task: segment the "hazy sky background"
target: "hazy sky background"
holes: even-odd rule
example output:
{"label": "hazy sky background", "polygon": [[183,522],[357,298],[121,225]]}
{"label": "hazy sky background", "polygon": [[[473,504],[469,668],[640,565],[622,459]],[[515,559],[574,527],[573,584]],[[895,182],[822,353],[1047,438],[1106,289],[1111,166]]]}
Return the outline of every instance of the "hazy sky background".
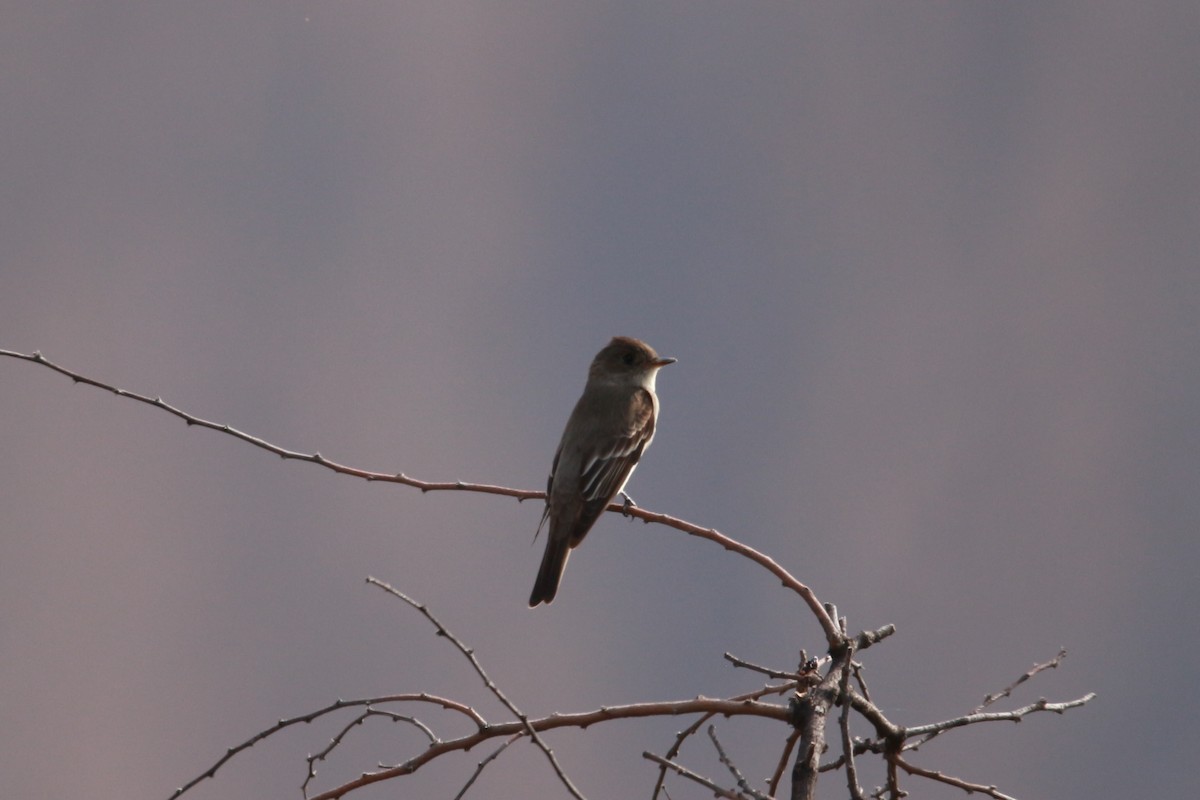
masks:
{"label": "hazy sky background", "polygon": [[[875,695],[895,722],[912,726],[962,713],[1065,645],[1071,655],[1006,705],[1100,693],[1084,710],[959,732],[923,749],[912,760],[1023,798],[1184,797],[1195,792],[1200,622],[1200,7],[1195,2],[1095,3],[398,2],[99,3],[14,1],[0,31],[0,348],[29,352],[281,444],[375,470],[539,489],[590,358],[614,333],[638,336],[680,361],[659,377],[663,411],[657,440],[628,488],[641,505],[715,527],[772,555],[863,629],[895,622],[899,634],[863,656]],[[529,714],[753,690],[762,681],[723,662],[723,651],[786,669],[822,639],[802,604],[751,564],[676,532],[607,516],[575,556],[551,608],[525,608],[539,559],[538,504],[369,484],[269,454],[23,362],[0,358],[0,792],[6,797],[162,799],[254,731],[341,698],[426,689],[475,703],[493,721],[507,718],[458,655],[418,615],[362,581],[373,574],[424,601],[473,648],[508,695]],[[648,797],[656,773],[640,752],[667,750],[683,719],[607,725],[548,737],[569,773],[589,798]],[[289,732],[235,759],[194,798],[298,797],[307,754],[321,749],[348,716]],[[317,777],[323,789],[423,748],[412,728],[376,722],[354,732]],[[564,797],[540,753],[520,744],[491,765],[467,797]],[[490,747],[444,761],[361,797],[452,797]],[[720,721],[718,732],[752,780],[769,774],[783,738],[776,725]],[[694,740],[680,760],[728,783],[707,742]],[[458,720],[421,710],[445,738],[464,732]],[[914,797],[964,796],[909,777]],[[822,797],[845,796],[841,775],[824,779]],[[676,779],[676,800],[710,795]]]}

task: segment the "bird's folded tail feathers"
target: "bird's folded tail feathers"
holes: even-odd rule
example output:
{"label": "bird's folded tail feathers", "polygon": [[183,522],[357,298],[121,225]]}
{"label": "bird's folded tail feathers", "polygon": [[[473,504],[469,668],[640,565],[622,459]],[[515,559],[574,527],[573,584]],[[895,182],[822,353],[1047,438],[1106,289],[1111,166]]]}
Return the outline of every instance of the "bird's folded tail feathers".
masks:
{"label": "bird's folded tail feathers", "polygon": [[549,604],[555,598],[558,588],[570,551],[569,541],[565,538],[556,539],[551,536],[548,541],[534,586],[528,603],[531,608],[543,603]]}

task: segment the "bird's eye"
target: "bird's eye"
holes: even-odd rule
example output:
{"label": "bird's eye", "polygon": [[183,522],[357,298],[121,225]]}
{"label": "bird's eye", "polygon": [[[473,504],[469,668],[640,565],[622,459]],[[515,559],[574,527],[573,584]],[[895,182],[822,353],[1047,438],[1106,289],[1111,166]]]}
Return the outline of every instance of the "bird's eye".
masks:
{"label": "bird's eye", "polygon": [[635,354],[631,352],[628,352],[622,356],[622,362],[627,366],[633,366],[635,362]]}

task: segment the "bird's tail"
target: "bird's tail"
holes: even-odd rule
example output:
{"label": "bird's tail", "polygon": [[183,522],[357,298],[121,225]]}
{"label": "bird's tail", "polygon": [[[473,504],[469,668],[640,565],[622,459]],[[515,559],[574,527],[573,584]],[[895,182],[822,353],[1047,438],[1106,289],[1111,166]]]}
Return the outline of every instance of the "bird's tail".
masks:
{"label": "bird's tail", "polygon": [[555,598],[558,588],[570,551],[569,542],[565,537],[559,538],[548,536],[546,547],[536,580],[528,603],[531,608],[536,606],[543,602],[549,604]]}

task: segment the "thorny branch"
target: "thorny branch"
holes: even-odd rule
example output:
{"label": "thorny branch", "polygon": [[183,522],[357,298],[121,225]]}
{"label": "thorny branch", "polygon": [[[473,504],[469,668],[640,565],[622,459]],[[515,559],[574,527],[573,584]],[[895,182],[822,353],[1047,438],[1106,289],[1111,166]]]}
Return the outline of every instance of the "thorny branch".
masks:
{"label": "thorny branch", "polygon": [[[606,510],[661,524],[715,543],[762,566],[802,599],[822,629],[829,652],[825,675],[816,675],[817,661],[795,673],[770,670],[725,654],[731,662],[789,682],[725,700],[700,697],[690,700],[603,707],[594,711],[530,719],[519,711],[488,676],[473,653],[420,604],[382,582],[369,578],[369,582],[398,597],[423,614],[468,659],[486,686],[517,719],[492,725],[467,704],[425,693],[397,694],[336,702],[315,711],[278,722],[230,749],[204,772],[173,793],[173,800],[207,778],[212,778],[229,759],[276,733],[348,708],[361,708],[357,717],[338,732],[323,751],[309,757],[305,790],[315,774],[315,762],[326,758],[342,742],[350,730],[377,715],[416,726],[431,743],[424,751],[399,765],[385,767],[316,796],[312,800],[333,800],[358,788],[412,772],[445,753],[468,750],[482,741],[504,737],[504,743],[480,762],[457,796],[462,797],[487,765],[516,740],[526,736],[539,745],[563,784],[577,798],[582,798],[539,733],[556,728],[585,727],[606,720],[670,714],[699,714],[700,718],[678,735],[666,758],[644,752],[643,756],[662,766],[654,795],[659,794],[667,768],[694,780],[723,797],[745,797],[752,790],[725,755],[710,725],[710,734],[722,760],[731,769],[744,792],[729,791],[674,761],[684,741],[715,715],[751,715],[788,722],[791,727],[779,766],[768,787],[775,794],[784,766],[798,741],[800,745],[793,768],[792,798],[813,798],[818,773],[845,767],[851,798],[860,798],[853,757],[867,753],[882,753],[887,765],[887,794],[900,798],[899,771],[1002,800],[1009,799],[997,789],[910,764],[902,755],[948,730],[989,721],[1019,721],[1026,715],[1046,711],[1061,713],[1088,703],[1095,693],[1068,702],[1039,701],[1011,711],[987,712],[983,710],[1043,670],[1057,667],[1067,651],[1029,671],[966,715],[920,726],[900,727],[889,720],[870,698],[860,664],[851,657],[896,632],[892,625],[850,636],[834,608],[821,603],[811,589],[768,556],[713,529],[641,508],[613,503]],[[515,497],[519,501],[545,498],[544,492],[487,484],[421,481],[401,473],[372,472],[335,462],[319,454],[289,450],[227,425],[203,419],[156,398],[124,390],[53,363],[37,352],[27,354],[0,349],[0,355],[36,363],[72,379],[160,409],[193,425],[222,432],[286,459],[311,462],[339,474],[414,487],[422,491],[463,491]],[[399,703],[431,703],[470,719],[475,732],[447,740],[439,739],[425,722],[378,706]],[[831,763],[819,764],[825,749],[825,722],[833,706],[843,705],[840,723],[843,755]],[[875,740],[851,741],[847,719],[851,709],[875,728]],[[793,690],[789,707],[760,702],[761,696]],[[849,686],[852,673],[862,692]]]}
{"label": "thorny branch", "polygon": [[[72,371],[47,359],[38,352],[24,354],[0,349],[0,355],[36,363],[71,378],[74,382],[90,385],[159,409],[178,417],[188,424],[215,430],[232,436],[283,458],[314,463],[337,473],[372,481],[396,483],[420,489],[423,493],[433,491],[462,491],[515,497],[519,501],[545,498],[544,491],[522,490],[496,485],[462,482],[428,482],[409,477],[403,473],[390,474],[359,469],[329,459],[316,452],[310,454],[286,449],[227,425],[203,419],[165,402],[161,397],[151,397],[119,388]],[[811,589],[793,576],[772,558],[711,528],[707,528],[664,514],[654,512],[630,505],[611,503],[606,510],[641,519],[646,523],[654,522],[708,540],[754,561],[777,577],[783,585],[797,593],[809,607],[824,631],[828,644],[834,647],[840,636],[834,623]]]}

